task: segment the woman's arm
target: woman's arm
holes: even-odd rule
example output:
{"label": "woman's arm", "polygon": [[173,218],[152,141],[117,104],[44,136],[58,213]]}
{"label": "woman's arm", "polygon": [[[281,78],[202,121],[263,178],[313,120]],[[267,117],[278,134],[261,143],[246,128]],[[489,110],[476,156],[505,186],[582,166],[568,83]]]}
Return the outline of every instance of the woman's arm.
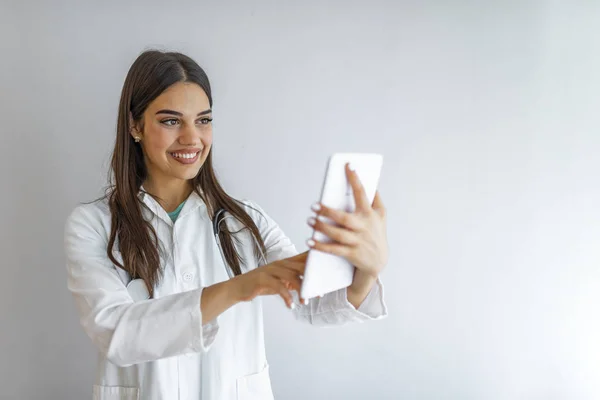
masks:
{"label": "woman's arm", "polygon": [[293,257],[275,261],[269,264],[237,276],[229,280],[205,288],[202,295],[201,306],[204,324],[212,320],[232,306],[240,302],[253,300],[256,296],[269,295],[280,295],[289,307],[292,308],[293,300],[290,290],[300,291],[301,282],[300,277],[304,272],[306,254],[301,254]]}
{"label": "woman's arm", "polygon": [[356,268],[352,283],[347,289],[348,300],[358,309],[372,290],[379,275],[388,262],[388,249],[386,227],[386,212],[379,193],[376,193],[373,203],[369,202],[363,187],[355,171],[346,165],[346,174],[353,191],[356,208],[354,212],[347,212],[330,208],[318,203],[312,209],[318,214],[317,218],[310,218],[308,223],[312,227],[334,241],[330,243],[308,240],[309,247],[317,250],[342,257],[349,261]]}
{"label": "woman's arm", "polygon": [[372,290],[374,286],[378,279],[366,274],[359,270],[356,269],[352,284],[347,289],[347,297],[349,302],[358,310]]}
{"label": "woman's arm", "polygon": [[[295,299],[295,314],[297,318],[315,325],[338,325],[350,322],[360,322],[379,319],[387,316],[387,310],[384,300],[382,283],[376,279],[368,292],[356,294],[352,292],[355,288],[342,289],[327,294],[320,298],[312,298],[306,306]],[[298,254],[296,248],[274,220],[260,207],[254,203],[247,202],[248,210],[258,226],[267,249],[266,262],[271,262]],[[364,294],[363,299],[357,298]]]}
{"label": "woman's arm", "polygon": [[[153,299],[134,301],[120,277],[115,267],[106,254],[106,240],[100,233],[104,230],[100,217],[94,214],[94,210],[83,206],[76,209],[67,220],[65,231],[65,247],[68,277],[68,287],[74,298],[83,328],[92,341],[110,362],[119,366],[125,366],[193,352],[208,352],[219,330],[217,317],[238,302],[251,300],[260,295],[280,294],[291,307],[292,299],[289,289],[299,290],[301,281],[299,277],[304,271],[305,259],[304,255],[278,261],[215,285]],[[289,282],[290,288],[283,282]]]}
{"label": "woman's arm", "polygon": [[202,323],[205,324],[217,318],[221,314],[240,301],[236,299],[235,290],[231,287],[234,280],[228,280],[205,288],[202,293],[200,305],[201,307],[202,319]]}
{"label": "woman's arm", "polygon": [[[154,299],[134,301],[127,290],[115,267],[106,255],[106,240],[100,232],[103,232],[102,220],[93,206],[80,206],[68,218],[65,229],[65,246],[68,280],[68,288],[73,296],[83,328],[100,352],[104,354],[109,361],[119,366],[125,366],[193,352],[207,352],[211,346],[219,329],[216,319],[203,316],[201,310],[207,306],[202,304],[203,288]],[[209,303],[209,310],[214,307]]]}

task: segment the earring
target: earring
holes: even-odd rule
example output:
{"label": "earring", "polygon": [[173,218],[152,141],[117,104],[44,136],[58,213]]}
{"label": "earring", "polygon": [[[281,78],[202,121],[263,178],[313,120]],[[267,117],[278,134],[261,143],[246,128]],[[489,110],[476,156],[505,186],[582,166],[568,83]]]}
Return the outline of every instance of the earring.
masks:
{"label": "earring", "polygon": [[135,136],[137,137],[134,137],[135,142],[138,143],[142,140],[141,139],[139,136]]}

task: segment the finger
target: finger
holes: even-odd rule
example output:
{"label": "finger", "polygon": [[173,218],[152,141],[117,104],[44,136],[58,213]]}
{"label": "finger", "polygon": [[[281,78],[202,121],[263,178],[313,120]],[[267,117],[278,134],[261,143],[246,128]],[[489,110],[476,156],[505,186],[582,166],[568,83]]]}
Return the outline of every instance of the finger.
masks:
{"label": "finger", "polygon": [[372,207],[380,216],[385,217],[386,213],[386,210],[378,190],[376,192]]}
{"label": "finger", "polygon": [[305,301],[304,298],[299,295],[300,291],[300,289],[295,289],[289,282],[285,281],[283,281],[288,291],[292,291],[295,290],[298,294],[298,296],[300,304],[308,305],[307,304],[309,303]]}
{"label": "finger", "polygon": [[[291,258],[287,259],[286,263],[283,263],[282,268],[276,268],[273,270],[276,275],[286,283],[286,287],[290,290],[295,290],[299,295],[301,291],[302,283],[302,276],[304,273],[305,267],[306,265],[304,260],[299,267],[292,264],[286,264],[291,263],[291,259],[296,258],[294,257]],[[299,296],[299,300],[301,304],[308,304],[303,298]],[[308,251],[300,254],[299,256],[307,257]],[[292,279],[292,282],[288,281]]]}
{"label": "finger", "polygon": [[363,224],[361,220],[357,215],[341,210],[334,209],[319,203],[318,219],[326,218],[339,225],[348,229],[355,231],[359,231],[363,229]]}
{"label": "finger", "polygon": [[353,231],[328,224],[321,220],[312,217],[308,219],[308,224],[316,230],[321,232],[334,241],[341,244],[350,245],[356,245],[358,241],[357,234]]}
{"label": "finger", "polygon": [[346,174],[349,182],[352,188],[355,201],[356,209],[358,211],[366,211],[370,210],[370,205],[366,194],[363,186],[359,179],[358,175],[350,163],[346,164]]}
{"label": "finger", "polygon": [[277,266],[285,268],[293,271],[298,275],[304,275],[304,273],[306,265],[306,261],[296,261],[289,259],[284,259],[272,264],[272,265],[276,267]]}
{"label": "finger", "polygon": [[274,269],[270,272],[273,276],[289,284],[291,289],[298,291],[301,289],[302,281],[295,270],[284,268],[280,268],[278,269]]}
{"label": "finger", "polygon": [[289,290],[286,288],[284,283],[280,280],[270,276],[269,285],[275,292],[275,293],[279,294],[286,304],[288,308],[292,309],[294,307],[293,298]]}
{"label": "finger", "polygon": [[289,281],[295,283],[297,280],[301,284],[306,264],[307,263],[301,262],[294,262],[285,260],[281,260],[276,263],[270,266],[270,273],[275,276],[281,279],[285,279]]}
{"label": "finger", "polygon": [[307,244],[310,248],[327,253],[332,254],[343,257],[347,259],[352,255],[353,248],[349,246],[335,243],[325,243],[312,239],[307,240]]}

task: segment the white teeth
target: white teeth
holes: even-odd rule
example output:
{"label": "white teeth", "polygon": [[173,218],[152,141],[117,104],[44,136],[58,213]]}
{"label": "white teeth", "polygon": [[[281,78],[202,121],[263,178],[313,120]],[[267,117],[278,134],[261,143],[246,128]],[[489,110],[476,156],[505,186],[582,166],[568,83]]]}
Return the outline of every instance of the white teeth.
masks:
{"label": "white teeth", "polygon": [[195,158],[198,153],[198,152],[194,153],[172,153],[172,155],[176,158],[191,159]]}

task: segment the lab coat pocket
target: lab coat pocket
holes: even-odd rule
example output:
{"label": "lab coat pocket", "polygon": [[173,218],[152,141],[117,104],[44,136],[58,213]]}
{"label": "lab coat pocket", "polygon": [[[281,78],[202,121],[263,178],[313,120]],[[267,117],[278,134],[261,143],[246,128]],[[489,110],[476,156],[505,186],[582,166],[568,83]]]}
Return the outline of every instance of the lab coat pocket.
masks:
{"label": "lab coat pocket", "polygon": [[237,400],[274,400],[269,375],[269,368],[267,364],[262,371],[258,373],[241,377],[237,379],[236,383],[237,389]]}
{"label": "lab coat pocket", "polygon": [[93,385],[93,400],[139,400],[139,389],[132,387],[105,386],[104,386]]}

